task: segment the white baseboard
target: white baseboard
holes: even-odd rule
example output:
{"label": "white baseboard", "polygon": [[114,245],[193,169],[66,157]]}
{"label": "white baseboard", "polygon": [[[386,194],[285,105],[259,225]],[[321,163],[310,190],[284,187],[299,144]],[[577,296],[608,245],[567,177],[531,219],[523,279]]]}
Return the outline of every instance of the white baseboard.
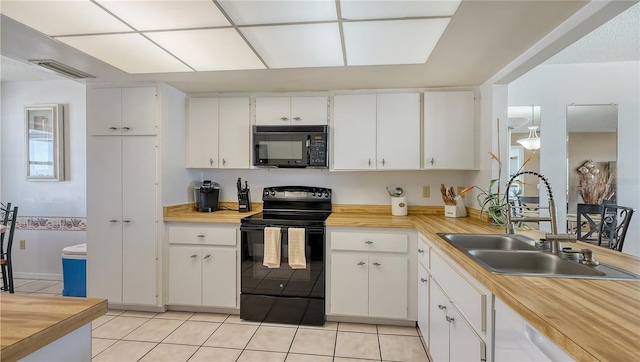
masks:
{"label": "white baseboard", "polygon": [[64,277],[60,274],[37,273],[15,273],[14,271],[13,277],[14,275],[14,279],[25,279],[46,280],[57,280],[62,281]]}

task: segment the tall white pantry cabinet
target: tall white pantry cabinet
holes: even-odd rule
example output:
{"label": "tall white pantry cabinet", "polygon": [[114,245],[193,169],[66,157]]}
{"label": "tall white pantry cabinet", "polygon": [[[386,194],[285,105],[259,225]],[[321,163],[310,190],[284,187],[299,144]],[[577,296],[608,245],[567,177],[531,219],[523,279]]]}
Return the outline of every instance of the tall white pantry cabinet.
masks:
{"label": "tall white pantry cabinet", "polygon": [[107,298],[110,304],[157,306],[161,305],[160,291],[161,259],[160,226],[161,204],[159,187],[160,161],[158,124],[160,115],[159,85],[120,88],[95,86],[87,88],[87,286],[88,297]]}

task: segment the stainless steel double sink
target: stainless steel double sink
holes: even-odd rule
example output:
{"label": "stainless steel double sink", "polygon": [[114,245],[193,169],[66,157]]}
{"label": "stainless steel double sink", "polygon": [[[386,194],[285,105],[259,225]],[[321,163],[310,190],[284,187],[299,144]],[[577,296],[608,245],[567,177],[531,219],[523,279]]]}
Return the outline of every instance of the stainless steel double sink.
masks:
{"label": "stainless steel double sink", "polygon": [[597,266],[586,266],[576,261],[564,259],[557,255],[552,254],[536,246],[535,241],[520,235],[496,234],[472,234],[438,233],[440,237],[465,254],[485,269],[496,274],[549,277],[621,280],[640,280],[640,275],[606,264],[601,264]]}

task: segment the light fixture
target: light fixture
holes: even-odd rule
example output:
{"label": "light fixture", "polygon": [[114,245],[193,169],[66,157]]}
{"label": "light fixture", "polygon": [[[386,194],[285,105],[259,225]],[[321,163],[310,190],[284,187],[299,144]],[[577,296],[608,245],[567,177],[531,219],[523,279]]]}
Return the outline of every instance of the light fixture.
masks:
{"label": "light fixture", "polygon": [[525,148],[529,150],[536,150],[540,148],[540,139],[537,133],[538,126],[535,125],[535,121],[534,112],[535,108],[532,104],[532,115],[531,122],[532,120],[532,125],[528,127],[529,131],[529,134],[527,138],[517,140],[517,142]]}
{"label": "light fixture", "polygon": [[29,62],[37,65],[44,68],[52,71],[68,78],[74,79],[95,78],[95,77],[89,74],[76,69],[61,63],[50,59],[43,59],[39,60],[29,60]]}

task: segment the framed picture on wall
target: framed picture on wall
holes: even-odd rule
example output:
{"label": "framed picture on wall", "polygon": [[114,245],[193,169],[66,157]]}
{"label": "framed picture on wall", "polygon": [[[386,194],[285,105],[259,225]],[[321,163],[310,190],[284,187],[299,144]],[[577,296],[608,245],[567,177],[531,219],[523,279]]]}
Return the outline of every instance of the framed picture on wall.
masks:
{"label": "framed picture on wall", "polygon": [[32,181],[64,181],[64,107],[60,104],[45,104],[43,105],[29,105],[25,106],[25,123],[27,180]]}

